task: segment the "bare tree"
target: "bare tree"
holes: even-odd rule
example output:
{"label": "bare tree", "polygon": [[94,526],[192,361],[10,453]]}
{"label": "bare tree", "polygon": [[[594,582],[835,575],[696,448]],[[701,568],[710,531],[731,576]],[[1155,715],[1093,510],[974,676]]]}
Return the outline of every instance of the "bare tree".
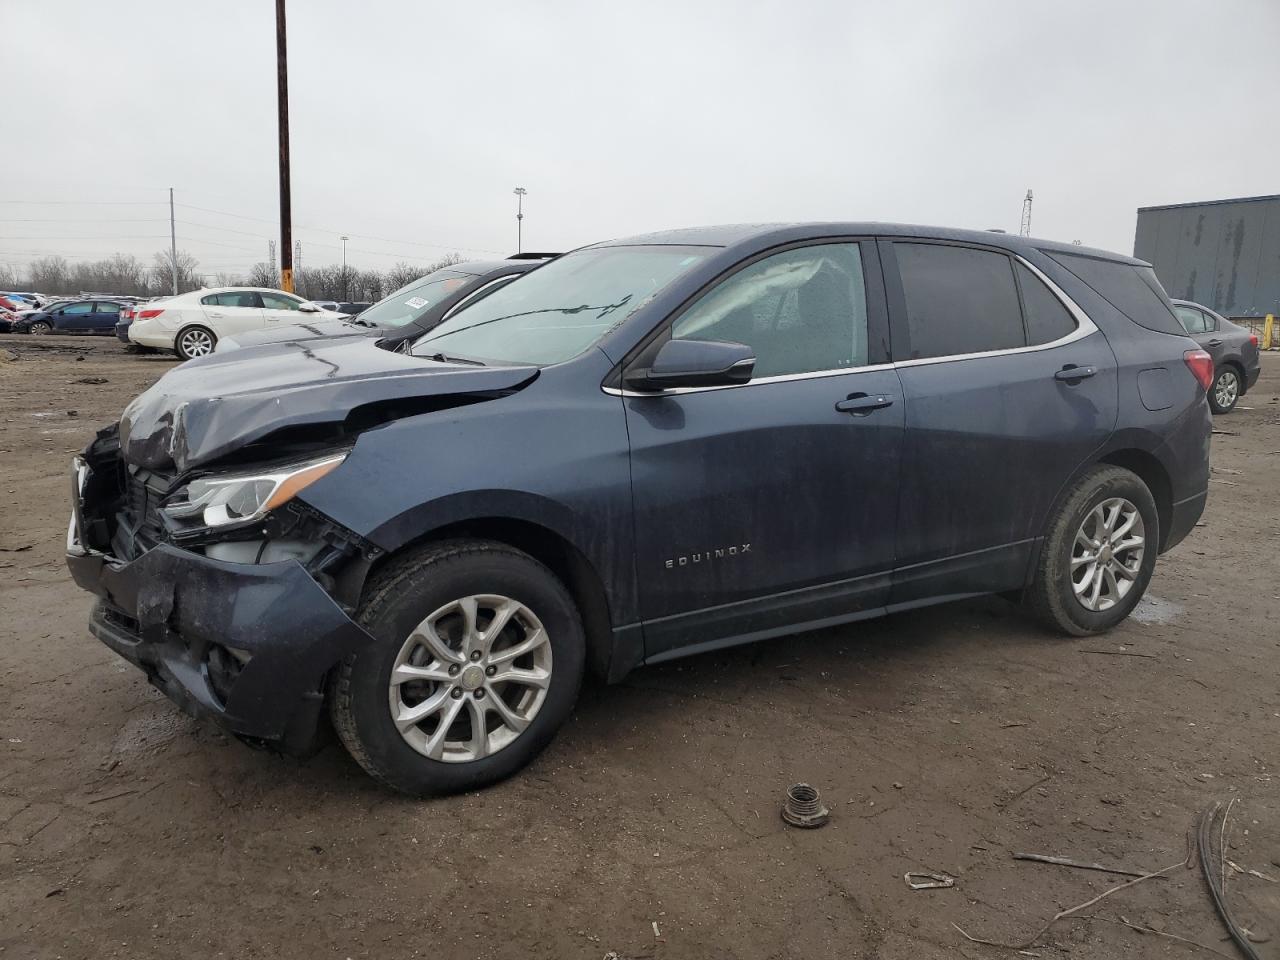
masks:
{"label": "bare tree", "polygon": [[[154,255],[150,279],[150,294],[159,296],[172,294],[173,288],[174,265],[169,253],[158,252]],[[177,262],[178,292],[182,293],[201,288],[203,284],[203,277],[195,271],[199,261],[184,251],[178,251]]]}
{"label": "bare tree", "polygon": [[265,262],[258,262],[251,267],[246,284],[250,286],[278,289],[280,285],[280,277],[273,264]]}
{"label": "bare tree", "polygon": [[70,285],[70,272],[67,260],[60,256],[46,256],[31,262],[29,266],[29,283],[34,291],[44,293],[67,293],[72,292]]}

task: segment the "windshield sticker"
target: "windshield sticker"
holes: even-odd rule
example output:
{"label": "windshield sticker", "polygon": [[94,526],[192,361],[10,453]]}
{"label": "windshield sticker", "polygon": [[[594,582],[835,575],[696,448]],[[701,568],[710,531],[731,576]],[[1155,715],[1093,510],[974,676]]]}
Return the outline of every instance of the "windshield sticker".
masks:
{"label": "windshield sticker", "polygon": [[420,297],[412,297],[406,301],[406,306],[415,309],[425,307],[428,303],[428,301]]}

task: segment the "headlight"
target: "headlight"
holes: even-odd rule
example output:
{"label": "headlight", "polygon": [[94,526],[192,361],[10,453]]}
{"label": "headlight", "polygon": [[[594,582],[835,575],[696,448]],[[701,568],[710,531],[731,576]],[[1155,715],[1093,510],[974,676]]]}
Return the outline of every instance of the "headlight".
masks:
{"label": "headlight", "polygon": [[191,481],[178,495],[185,493],[185,498],[164,506],[163,511],[174,520],[209,527],[218,527],[257,520],[271,510],[289,501],[302,490],[339,466],[347,456],[346,451],[324,457],[282,466],[270,471],[231,476],[210,476]]}

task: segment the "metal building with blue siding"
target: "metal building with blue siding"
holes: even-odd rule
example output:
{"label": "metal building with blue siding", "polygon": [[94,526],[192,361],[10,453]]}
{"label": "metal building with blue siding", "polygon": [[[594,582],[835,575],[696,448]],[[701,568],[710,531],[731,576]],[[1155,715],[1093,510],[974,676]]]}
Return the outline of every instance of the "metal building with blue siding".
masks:
{"label": "metal building with blue siding", "polygon": [[1138,208],[1134,256],[1152,263],[1158,277],[1171,297],[1202,303],[1231,318],[1253,318],[1280,313],[1280,195],[1265,196]]}

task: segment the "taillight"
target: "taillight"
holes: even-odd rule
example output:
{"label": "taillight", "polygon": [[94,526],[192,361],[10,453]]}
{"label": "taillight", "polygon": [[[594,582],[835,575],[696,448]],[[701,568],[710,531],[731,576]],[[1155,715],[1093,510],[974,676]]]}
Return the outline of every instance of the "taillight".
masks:
{"label": "taillight", "polygon": [[1259,346],[1259,338],[1257,334],[1251,333],[1248,338],[1251,344],[1256,348]]}
{"label": "taillight", "polygon": [[1204,350],[1197,349],[1184,351],[1184,360],[1200,385],[1207,391],[1213,381],[1214,365],[1212,357]]}
{"label": "taillight", "polygon": [[150,319],[160,316],[164,312],[163,309],[154,309],[152,310],[142,310],[137,313],[136,318],[141,320]]}
{"label": "taillight", "polygon": [[127,320],[131,320],[134,315],[134,311],[131,309],[124,309],[121,313],[122,319]]}

